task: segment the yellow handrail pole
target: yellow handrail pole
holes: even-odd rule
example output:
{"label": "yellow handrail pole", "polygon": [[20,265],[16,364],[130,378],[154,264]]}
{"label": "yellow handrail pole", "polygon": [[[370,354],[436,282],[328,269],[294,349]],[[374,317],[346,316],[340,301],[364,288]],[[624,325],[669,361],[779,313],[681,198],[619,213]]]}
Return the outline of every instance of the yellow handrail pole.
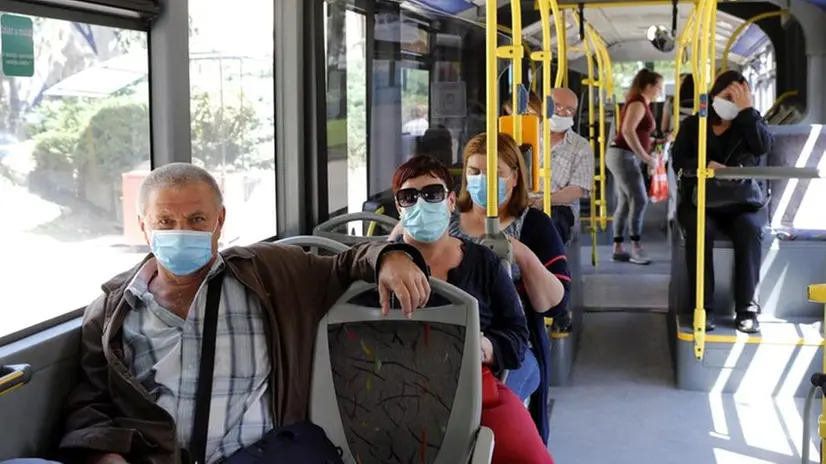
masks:
{"label": "yellow handrail pole", "polygon": [[564,70],[562,80],[562,87],[569,87],[568,77],[567,56],[568,51],[567,40],[567,14],[566,10],[560,10],[562,31],[561,36],[557,29],[558,41],[561,41],[563,52],[558,58],[559,68]]}
{"label": "yellow handrail pole", "polygon": [[552,170],[550,165],[551,139],[550,123],[548,121],[548,116],[554,109],[548,107],[549,100],[552,100],[551,69],[552,50],[550,25],[551,3],[555,4],[555,0],[538,0],[542,29],[542,40],[543,48],[542,52],[535,54],[535,58],[541,58],[543,63],[542,83],[543,87],[542,112],[542,125],[543,143],[542,150],[544,163],[543,184],[543,210],[550,215],[550,174]]}
{"label": "yellow handrail pole", "polygon": [[[565,35],[566,31],[564,18],[561,15],[557,0],[546,0],[550,9],[550,11],[553,16],[557,47],[557,70],[555,82],[555,87],[560,88],[564,82],[564,77],[567,72],[566,54],[565,45]],[[544,150],[543,155],[544,160],[543,173],[543,211],[550,216],[551,212],[551,177],[553,173],[551,163],[550,134],[550,125],[547,121],[543,123]],[[547,104],[550,97],[550,91],[545,97],[545,101],[543,104],[545,111],[543,118],[547,119],[554,108],[548,108]],[[548,27],[548,23],[543,21],[543,38],[544,36],[544,29]]]}
{"label": "yellow handrail pole", "polygon": [[[537,72],[537,68],[535,62],[530,62],[531,71],[532,75],[531,85],[531,89],[535,91],[535,87],[534,83]],[[506,26],[502,25],[498,25],[497,29],[498,31],[509,35],[513,38],[513,33],[512,29]],[[523,57],[526,53],[529,57],[533,52],[529,44],[523,41],[522,40]]]}
{"label": "yellow handrail pole", "polygon": [[518,145],[522,146],[521,116],[518,111],[519,87],[522,83],[522,59],[524,56],[524,52],[521,21],[521,5],[518,0],[511,1],[512,13],[511,45],[497,46],[496,55],[498,59],[510,59],[512,76],[511,83],[511,102],[513,114],[513,130],[514,138]]}
{"label": "yellow handrail pole", "polygon": [[487,139],[486,143],[487,187],[487,210],[486,233],[498,233],[498,153],[497,149],[498,133],[498,109],[499,105],[497,91],[498,84],[497,61],[497,42],[498,34],[497,1],[486,2],[486,100],[487,105],[486,126]]}
{"label": "yellow handrail pole", "polygon": [[513,33],[512,36],[512,45],[513,49],[512,60],[512,83],[511,87],[512,97],[512,103],[514,111],[513,126],[514,135],[518,146],[522,145],[521,115],[516,114],[517,110],[518,92],[520,85],[522,85],[522,70],[523,46],[521,12],[521,4],[520,0],[511,0],[512,22]]}
{"label": "yellow handrail pole", "polygon": [[778,106],[785,100],[790,97],[798,95],[800,93],[796,90],[791,90],[786,92],[785,92],[778,97],[773,104],[765,113],[767,115],[769,114]]}
{"label": "yellow handrail pole", "polygon": [[681,81],[680,76],[682,63],[685,57],[686,47],[686,37],[689,37],[696,19],[696,8],[693,8],[689,18],[679,36],[677,42],[677,48],[675,60],[675,81],[672,114],[672,125],[673,129],[672,133],[676,136],[676,134],[679,130],[680,122],[680,104],[679,97],[681,86]]}
{"label": "yellow handrail pole", "polygon": [[[594,107],[594,86],[595,82],[594,71],[593,54],[589,45],[588,37],[591,31],[586,30],[586,36],[583,41],[586,56],[588,79],[588,110],[589,132],[589,141],[592,151],[592,155],[596,150],[596,135]],[[591,232],[591,239],[592,243],[591,252],[591,261],[593,267],[598,267],[597,234],[597,230],[599,226],[597,222],[591,221],[589,225]],[[590,207],[591,217],[595,216],[597,209],[597,190],[602,182],[602,176],[595,173],[590,198]],[[601,95],[602,83],[601,76],[597,84],[597,89]],[[579,18],[580,22],[584,19]]]}
{"label": "yellow handrail pole", "polygon": [[700,51],[701,42],[702,28],[706,26],[704,22],[705,20],[705,13],[708,6],[706,0],[701,0],[695,8],[697,11],[697,19],[692,37],[691,58],[693,67],[692,69],[695,87],[694,88],[694,112],[699,111],[701,90],[704,93],[707,89],[699,85],[699,79],[701,75],[706,75],[704,71],[706,64],[700,58],[702,52]]}
{"label": "yellow handrail pole", "polygon": [[[596,153],[596,140],[593,90],[595,83],[601,95],[602,83],[602,78],[601,74],[598,82],[594,78],[593,56],[590,44],[592,32],[586,25],[580,25],[583,20],[578,14],[574,13],[573,16],[577,25],[582,27],[585,31],[585,36],[582,41],[587,65],[588,103],[589,141],[592,151]],[[597,233],[598,223],[592,220],[589,223],[592,244],[591,251],[591,262],[593,267],[598,267],[597,242]],[[590,209],[592,218],[596,215],[597,207],[597,190],[601,181],[601,175],[594,173],[592,187],[590,198]]]}
{"label": "yellow handrail pole", "polygon": [[[607,227],[606,174],[606,150],[607,138],[605,120],[605,102],[607,94],[613,96],[613,73],[607,51],[603,41],[589,25],[586,25],[586,29],[591,37],[593,45],[597,53],[596,54],[599,72],[600,89],[599,102],[599,135],[598,139],[599,147],[599,171],[600,183],[599,187],[600,191],[599,196],[599,222],[600,230],[604,231]],[[617,108],[615,111],[615,119],[619,122],[619,112]]]}
{"label": "yellow handrail pole", "polygon": [[717,42],[716,39],[717,13],[716,0],[715,3],[715,7],[711,9],[710,31],[709,38],[711,42],[709,53],[710,54],[709,58],[710,62],[709,67],[709,76],[707,80],[707,86],[709,90],[716,78]]}
{"label": "yellow handrail pole", "polygon": [[699,117],[698,142],[697,201],[696,262],[695,276],[696,285],[695,292],[695,306],[693,318],[694,346],[696,360],[702,361],[704,354],[706,314],[704,304],[705,239],[706,219],[705,213],[706,205],[706,181],[708,174],[706,153],[707,145],[708,105],[708,91],[710,71],[709,66],[710,61],[709,52],[716,53],[716,42],[711,35],[714,12],[717,7],[716,0],[701,0],[700,33],[699,66],[700,70],[698,86],[702,89]]}
{"label": "yellow handrail pole", "polygon": [[735,28],[725,45],[721,59],[721,70],[724,72],[728,70],[728,57],[735,42],[746,28],[758,21],[765,19],[787,16],[789,15],[789,11],[784,9],[785,10],[780,10],[762,13],[751,17]]}

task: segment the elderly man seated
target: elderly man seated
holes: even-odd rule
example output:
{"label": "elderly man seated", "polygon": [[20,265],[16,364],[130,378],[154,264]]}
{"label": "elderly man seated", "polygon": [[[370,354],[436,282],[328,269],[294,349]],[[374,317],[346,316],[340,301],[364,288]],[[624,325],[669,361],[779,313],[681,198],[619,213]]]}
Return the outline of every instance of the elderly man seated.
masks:
{"label": "elderly man seated", "polygon": [[430,290],[421,255],[415,248],[402,244],[375,243],[357,246],[335,257],[314,256],[294,247],[265,243],[216,251],[226,214],[218,184],[208,172],[193,165],[176,163],[151,171],[139,193],[139,222],[152,253],[136,266],[103,284],[103,294],[87,307],[82,326],[81,381],[68,400],[65,429],[60,448],[67,460],[93,464],[249,462],[252,455],[261,456],[262,462],[275,462],[281,440],[273,440],[280,430],[296,431],[302,462],[336,462],[335,449],[321,430],[307,421],[313,345],[319,320],[354,280],[378,280],[383,311],[388,311],[390,295],[394,293],[407,313],[427,302]]}
{"label": "elderly man seated", "polygon": [[[568,242],[580,211],[580,199],[586,197],[591,189],[594,173],[594,154],[589,142],[573,130],[574,120],[578,103],[577,96],[568,88],[558,88],[553,90],[554,113],[550,119],[551,143],[551,183],[552,219],[557,228],[564,243]],[[542,106],[540,98],[531,92],[529,103],[530,112],[538,116],[542,114]],[[532,206],[542,209],[543,205],[543,195],[540,193],[531,195]],[[538,154],[540,167],[544,167],[543,138],[541,130]]]}

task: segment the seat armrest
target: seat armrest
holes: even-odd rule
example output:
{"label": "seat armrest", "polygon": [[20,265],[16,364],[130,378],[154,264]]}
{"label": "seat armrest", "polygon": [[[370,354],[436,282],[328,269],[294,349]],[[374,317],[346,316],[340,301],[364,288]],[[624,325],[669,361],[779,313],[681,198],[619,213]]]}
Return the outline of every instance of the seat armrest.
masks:
{"label": "seat armrest", "polygon": [[482,426],[479,430],[471,457],[470,464],[491,464],[495,441],[493,431],[486,427]]}

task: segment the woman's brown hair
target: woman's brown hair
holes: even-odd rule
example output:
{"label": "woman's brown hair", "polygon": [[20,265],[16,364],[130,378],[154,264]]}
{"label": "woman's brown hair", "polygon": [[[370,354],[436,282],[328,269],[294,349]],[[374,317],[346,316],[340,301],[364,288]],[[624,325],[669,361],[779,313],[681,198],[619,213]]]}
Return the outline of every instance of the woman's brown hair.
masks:
{"label": "woman's brown hair", "polygon": [[[541,118],[542,116],[542,100],[535,92],[531,91],[529,93],[528,105],[528,109],[537,116]],[[512,93],[504,100],[503,107],[506,113],[514,114],[514,111],[512,107]]]}
{"label": "woman's brown hair", "polygon": [[632,82],[631,86],[626,94],[625,103],[628,103],[631,99],[641,95],[646,88],[651,85],[656,85],[658,81],[663,79],[662,75],[644,67],[635,76]]}
{"label": "woman's brown hair", "polygon": [[[498,159],[502,161],[515,172],[518,180],[505,208],[507,215],[511,217],[518,217],[529,204],[525,163],[521,151],[516,142],[509,134],[499,133],[497,139]],[[469,158],[474,155],[487,156],[487,133],[480,133],[469,140],[463,151],[463,173],[461,183],[461,187],[457,201],[457,205],[460,212],[466,212],[472,209],[473,202],[467,190],[467,171]]]}

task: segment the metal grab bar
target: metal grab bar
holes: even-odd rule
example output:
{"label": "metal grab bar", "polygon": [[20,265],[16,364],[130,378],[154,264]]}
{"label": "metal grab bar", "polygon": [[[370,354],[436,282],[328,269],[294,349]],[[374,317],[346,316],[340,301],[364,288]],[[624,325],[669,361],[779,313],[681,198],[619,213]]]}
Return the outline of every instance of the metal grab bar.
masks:
{"label": "metal grab bar", "polygon": [[[719,169],[706,169],[706,178],[712,178],[729,180],[744,179],[761,179],[765,180],[778,179],[813,179],[826,178],[826,170],[814,167],[769,166],[761,167],[727,167]],[[682,170],[679,176],[692,178],[697,176],[697,170]]]}
{"label": "metal grab bar", "polygon": [[396,219],[386,216],[370,212],[355,212],[334,217],[316,226],[313,230],[313,235],[329,238],[343,243],[347,245],[353,245],[369,241],[383,241],[387,240],[387,236],[352,236],[346,233],[333,232],[333,230],[350,222],[367,221],[384,225],[392,229],[399,223]]}

